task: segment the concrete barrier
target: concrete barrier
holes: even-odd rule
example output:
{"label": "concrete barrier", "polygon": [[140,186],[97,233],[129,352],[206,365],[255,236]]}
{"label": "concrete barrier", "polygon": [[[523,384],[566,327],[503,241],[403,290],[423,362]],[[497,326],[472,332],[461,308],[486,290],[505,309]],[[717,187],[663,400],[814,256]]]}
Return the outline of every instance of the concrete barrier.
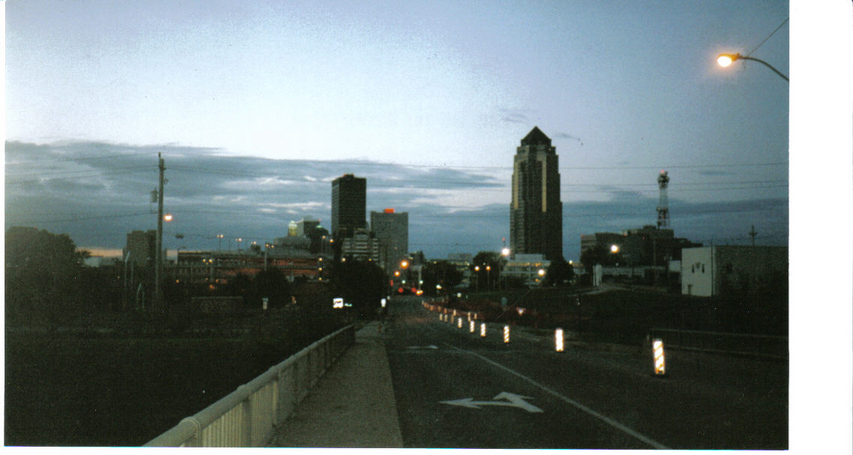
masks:
{"label": "concrete barrier", "polygon": [[355,342],[355,330],[353,326],[347,326],[307,347],[236,390],[198,413],[182,420],[174,427],[145,444],[146,447],[254,447],[264,445],[273,433],[274,427],[286,419],[339,356]]}

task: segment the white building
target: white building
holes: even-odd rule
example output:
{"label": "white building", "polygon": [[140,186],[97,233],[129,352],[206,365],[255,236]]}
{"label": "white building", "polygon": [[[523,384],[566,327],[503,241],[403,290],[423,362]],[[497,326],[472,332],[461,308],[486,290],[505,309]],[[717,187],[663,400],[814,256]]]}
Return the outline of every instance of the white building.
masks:
{"label": "white building", "polygon": [[687,248],[682,250],[681,272],[682,294],[707,297],[725,294],[735,289],[745,289],[751,292],[757,292],[762,286],[772,282],[771,280],[782,276],[787,280],[788,268],[788,247],[760,246],[709,246],[711,247]]}
{"label": "white building", "polygon": [[544,274],[550,265],[550,261],[545,259],[543,254],[517,254],[505,263],[501,272],[502,275],[501,280],[509,280],[514,278],[521,279],[528,285],[538,285],[544,277]]}

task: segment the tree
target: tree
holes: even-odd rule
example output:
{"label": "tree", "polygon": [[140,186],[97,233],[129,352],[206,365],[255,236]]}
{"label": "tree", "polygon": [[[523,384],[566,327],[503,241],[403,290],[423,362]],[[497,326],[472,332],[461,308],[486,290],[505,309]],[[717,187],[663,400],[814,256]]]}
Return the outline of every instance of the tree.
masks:
{"label": "tree", "polygon": [[259,272],[255,277],[252,284],[252,297],[247,299],[247,303],[250,307],[261,308],[263,298],[268,298],[269,307],[282,306],[291,301],[291,296],[290,285],[285,275],[279,269],[271,268],[271,269]]}
{"label": "tree", "polygon": [[89,252],[78,252],[74,243],[67,234],[53,234],[47,231],[29,227],[12,227],[7,230],[5,243],[6,253],[6,299],[7,311],[13,314],[26,311],[48,311],[54,313],[70,309],[81,300],[75,290],[74,283],[79,277],[83,267],[83,262]]}
{"label": "tree", "polygon": [[480,291],[492,290],[494,284],[499,282],[500,256],[497,252],[485,252],[481,251],[473,258],[471,268],[475,275],[477,283],[476,286]]}
{"label": "tree", "polygon": [[343,297],[346,303],[351,303],[356,310],[363,316],[368,316],[380,307],[380,303],[385,293],[385,275],[382,269],[372,261],[364,261],[350,258],[345,261],[336,263],[333,268],[332,275],[336,297]]}
{"label": "tree", "polygon": [[427,294],[436,294],[436,285],[440,284],[443,289],[449,289],[454,287],[461,283],[464,277],[462,273],[452,264],[447,261],[433,261],[424,264],[421,272],[423,281],[423,288]]}
{"label": "tree", "polygon": [[546,276],[543,283],[544,286],[561,286],[571,284],[574,274],[573,268],[564,258],[560,257],[551,262],[547,270]]}

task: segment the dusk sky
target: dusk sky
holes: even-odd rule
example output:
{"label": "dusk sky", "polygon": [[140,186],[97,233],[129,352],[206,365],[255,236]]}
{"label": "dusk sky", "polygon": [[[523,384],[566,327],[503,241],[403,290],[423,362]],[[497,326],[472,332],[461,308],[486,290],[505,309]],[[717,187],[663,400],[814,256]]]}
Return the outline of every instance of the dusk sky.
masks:
{"label": "dusk sky", "polygon": [[79,247],[121,249],[128,231],[156,228],[156,204],[150,203],[150,193],[157,185],[157,152],[162,153],[166,167],[165,211],[176,216],[163,235],[166,248],[217,249],[216,234],[224,234],[232,247],[283,237],[290,221],[310,217],[330,225],[331,180],[349,172],[367,179],[367,213],[391,207],[409,213],[411,251],[423,250],[429,258],[499,249],[509,234],[510,180],[513,156],[523,137],[536,125],[553,140],[561,167],[565,258],[578,260],[581,234],[621,231],[655,223],[658,198],[657,175],[668,170],[671,224],[676,236],[707,244],[747,244],[751,225],[758,233],[756,244],[787,245],[789,233],[789,83],[755,61],[741,61],[723,69],[714,60],[722,52],[751,54],[789,76],[789,2],[780,1],[526,2],[120,1],[10,1],[6,2],[6,228],[20,224],[69,234]]}

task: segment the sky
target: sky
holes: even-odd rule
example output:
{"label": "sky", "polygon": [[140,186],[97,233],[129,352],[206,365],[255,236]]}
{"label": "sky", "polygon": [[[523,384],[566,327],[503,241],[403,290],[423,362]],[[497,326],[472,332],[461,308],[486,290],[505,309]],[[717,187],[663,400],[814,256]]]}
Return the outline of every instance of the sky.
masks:
{"label": "sky", "polygon": [[367,212],[390,208],[409,213],[410,249],[438,259],[449,254],[499,250],[509,235],[510,182],[513,156],[523,137],[536,125],[553,140],[561,168],[565,258],[578,260],[581,234],[621,231],[655,223],[659,193],[655,179],[662,170],[668,170],[671,226],[677,236],[708,244],[747,244],[754,225],[759,245],[787,245],[789,234],[789,84],[758,62],[740,61],[725,70],[714,63],[719,52],[740,53],[764,60],[789,75],[789,4],[782,1],[522,2],[500,1],[351,2],[295,1],[6,1],[6,59],[5,226],[25,225],[69,234],[79,247],[120,250],[129,231],[156,228],[156,205],[149,200],[158,178],[158,153],[166,166],[165,211],[174,215],[163,238],[167,249],[218,249],[222,233],[232,248],[285,236],[288,222],[308,217],[330,223],[331,180],[349,172],[367,179]]}
{"label": "sky", "polygon": [[[581,234],[620,231],[656,222],[658,172],[668,170],[671,225],[677,236],[708,244],[748,244],[751,226],[757,231],[756,245],[791,245],[792,391],[792,423],[791,452],[849,453],[852,241],[853,223],[853,115],[851,2],[813,2],[809,0],[619,1],[241,1],[8,0],[0,3],[5,20],[4,226],[30,226],[70,235],[77,245],[91,250],[123,248],[128,231],[156,228],[156,208],[149,200],[158,178],[158,153],[166,165],[165,208],[175,219],[165,227],[166,248],[215,249],[219,233],[232,249],[237,240],[265,242],[286,235],[288,222],[310,216],[329,224],[332,179],[349,172],[368,179],[367,211],[390,207],[410,213],[410,248],[431,257],[499,250],[508,235],[512,158],[523,137],[536,125],[553,140],[561,166],[565,258],[578,260]],[[792,78],[789,84],[756,61],[740,61],[725,70],[713,62],[722,51],[760,58]],[[833,396],[814,396],[814,378]]]}

